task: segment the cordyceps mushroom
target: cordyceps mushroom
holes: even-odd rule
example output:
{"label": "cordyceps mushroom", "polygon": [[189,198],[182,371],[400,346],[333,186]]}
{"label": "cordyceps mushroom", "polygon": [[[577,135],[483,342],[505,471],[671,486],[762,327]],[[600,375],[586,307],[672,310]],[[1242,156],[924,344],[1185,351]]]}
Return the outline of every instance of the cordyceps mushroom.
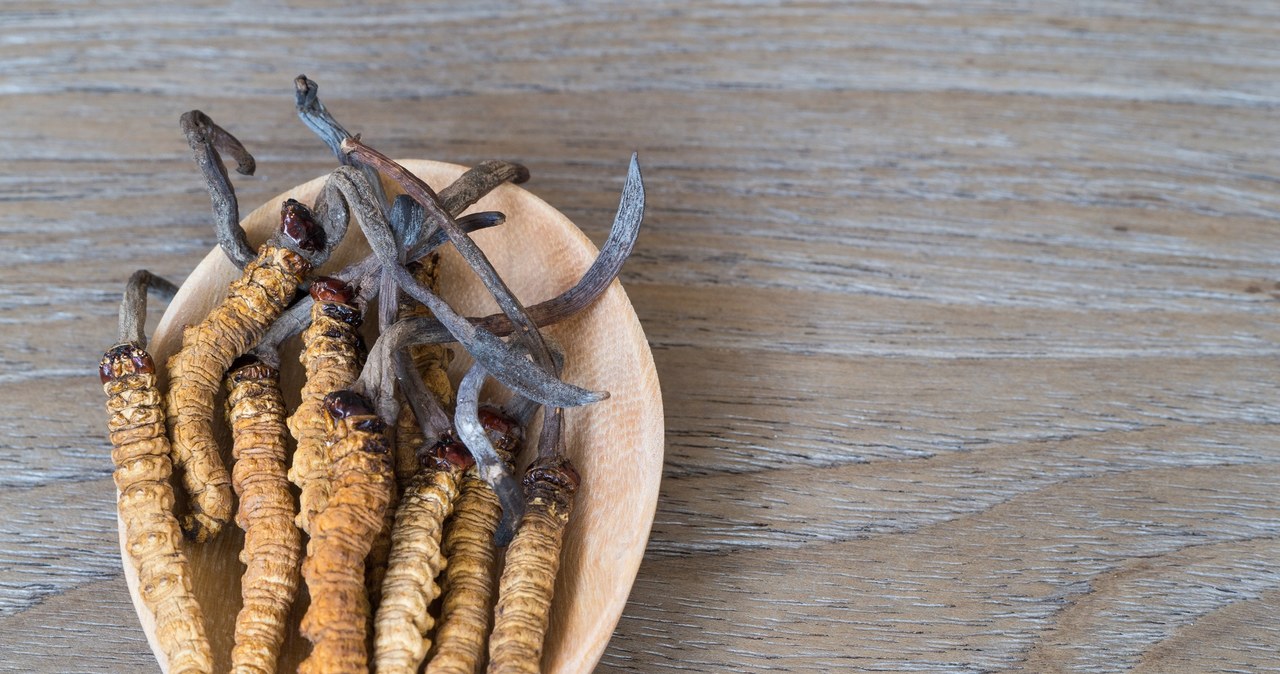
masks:
{"label": "cordyceps mushroom", "polygon": [[277,368],[252,356],[243,356],[234,364],[227,377],[227,415],[233,438],[233,485],[239,505],[235,523],[246,533],[239,560],[246,566],[241,583],[242,605],[235,622],[231,670],[234,674],[268,674],[275,671],[285,634],[288,617],[300,580],[301,535],[294,522],[296,510],[287,477],[285,409]]}
{"label": "cordyceps mushroom", "polygon": [[312,521],[312,532],[302,570],[312,600],[302,621],[301,634],[313,643],[312,653],[298,668],[304,674],[343,674],[368,671],[367,637],[370,609],[365,582],[365,560],[383,523],[384,512],[389,504],[394,481],[385,434],[386,424],[375,413],[367,397],[349,389],[328,394],[323,407],[329,430],[332,488],[328,506]]}
{"label": "cordyceps mushroom", "polygon": [[171,674],[212,674],[213,660],[205,631],[202,611],[193,593],[190,570],[180,543],[182,537],[177,519],[173,516],[174,496],[169,480],[172,468],[160,391],[157,387],[154,362],[147,351],[144,330],[147,289],[169,300],[176,291],[175,285],[142,269],[131,276],[120,309],[119,342],[107,351],[100,364],[100,374],[107,397],[108,427],[113,447],[114,481],[119,492],[118,511],[124,526],[128,556],[138,573],[141,599],[156,618],[156,642],[167,659]]}
{"label": "cordyceps mushroom", "polygon": [[460,477],[470,464],[470,458],[461,444],[450,438],[440,442],[432,449],[422,448],[419,453],[422,466],[406,486],[395,514],[390,553],[375,619],[374,649],[376,670],[383,674],[413,674],[417,672],[430,646],[428,635],[434,621],[427,609],[441,592],[435,579],[446,566],[441,544],[445,519],[452,513],[454,502],[458,495]]}
{"label": "cordyceps mushroom", "polygon": [[[186,535],[200,542],[218,533],[231,516],[231,484],[212,431],[214,399],[224,374],[232,362],[260,340],[272,322],[283,312],[308,272],[324,262],[345,233],[346,220],[329,219],[323,229],[303,204],[287,199],[281,210],[281,228],[244,267],[242,276],[231,283],[225,298],[200,324],[184,329],[181,349],[169,359],[170,388],[165,402],[175,464],[183,470],[183,482],[192,500],[191,513],[182,522]],[[191,113],[183,117],[184,128],[202,129],[206,115]],[[219,190],[210,185],[216,203]]]}
{"label": "cordyceps mushroom", "polygon": [[[525,508],[513,540],[507,550],[489,644],[489,674],[535,674],[540,671],[543,645],[549,621],[564,532],[572,510],[574,497],[580,483],[579,474],[565,453],[562,443],[563,409],[547,408],[544,412],[536,458],[524,473]],[[625,212],[633,210],[638,218],[643,209],[643,191],[634,155],[615,228]],[[458,423],[460,433],[471,423],[462,415],[474,405],[474,391],[460,391]],[[553,373],[559,375],[560,363],[552,363]]]}
{"label": "cordyceps mushroom", "polygon": [[[398,183],[425,211],[429,222],[440,227],[495,298],[515,328],[518,339],[534,356],[537,363],[519,355],[515,348],[489,332],[470,323],[414,278],[400,261],[394,234],[383,216],[367,205],[355,209],[358,221],[372,250],[408,294],[431,310],[435,317],[467,351],[505,385],[520,394],[546,404],[561,407],[573,407],[592,403],[607,398],[607,392],[586,390],[560,380],[548,372],[543,363],[550,358],[534,323],[528,318],[520,304],[483,254],[450,214],[444,211],[435,192],[421,180],[398,164],[351,137],[342,142],[342,149],[356,160],[374,166]],[[366,194],[359,197],[366,203],[370,197]]]}
{"label": "cordyceps mushroom", "polygon": [[[497,547],[494,540],[503,511],[497,496],[473,465],[463,475],[452,515],[446,524],[442,548],[448,563],[440,584],[442,596],[439,624],[426,670],[426,674],[474,674],[485,656],[495,594]],[[497,453],[510,467],[521,440],[523,424],[490,407],[483,407],[478,413],[480,423]]]}
{"label": "cordyceps mushroom", "polygon": [[303,347],[299,357],[305,373],[300,402],[294,413],[288,420],[288,425],[297,443],[288,477],[300,490],[297,524],[310,535],[312,519],[327,505],[330,490],[329,459],[325,443],[326,425],[323,413],[323,400],[329,393],[349,387],[358,377],[363,358],[361,340],[357,331],[363,319],[361,311],[353,304],[354,289],[336,278],[316,278],[311,285],[311,323],[303,332]]}

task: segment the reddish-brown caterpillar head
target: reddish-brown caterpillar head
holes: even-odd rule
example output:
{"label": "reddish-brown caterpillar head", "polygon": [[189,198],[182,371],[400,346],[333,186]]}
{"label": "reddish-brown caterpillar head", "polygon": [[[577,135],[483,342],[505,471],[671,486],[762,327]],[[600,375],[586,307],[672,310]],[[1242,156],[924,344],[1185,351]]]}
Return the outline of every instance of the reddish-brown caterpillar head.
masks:
{"label": "reddish-brown caterpillar head", "polygon": [[522,437],[522,428],[513,420],[495,407],[484,405],[478,409],[478,418],[490,441],[501,456],[510,461],[517,451]]}
{"label": "reddish-brown caterpillar head", "polygon": [[293,199],[288,199],[283,204],[281,210],[281,230],[284,236],[295,244],[299,249],[309,252],[319,251],[325,245],[325,232],[316,222],[310,210],[303,204]]}
{"label": "reddish-brown caterpillar head", "polygon": [[362,395],[350,390],[340,390],[328,394],[323,401],[323,411],[334,420],[339,420],[354,416],[365,416],[374,414],[372,406]]}
{"label": "reddish-brown caterpillar head", "polygon": [[126,375],[137,374],[154,374],[155,368],[153,360],[149,353],[132,342],[128,342],[114,346],[106,352],[100,362],[99,374],[103,384]]}
{"label": "reddish-brown caterpillar head", "polygon": [[465,470],[474,464],[474,459],[461,441],[451,434],[442,438],[430,448],[424,447],[419,451],[419,461],[424,465],[431,466],[438,470],[449,470],[455,468]]}
{"label": "reddish-brown caterpillar head", "polygon": [[230,385],[236,385],[246,381],[260,381],[272,379],[278,377],[278,370],[260,361],[257,357],[250,354],[245,354],[236,359],[232,364],[227,374]]}
{"label": "reddish-brown caterpillar head", "polygon": [[523,481],[526,490],[534,487],[537,482],[544,482],[553,484],[569,493],[575,492],[581,483],[580,475],[567,458],[559,456],[538,458],[534,463],[529,466]]}
{"label": "reddish-brown caterpillar head", "polygon": [[314,279],[310,287],[310,295],[316,302],[334,302],[349,304],[354,297],[354,289],[348,284],[337,278],[321,276]]}

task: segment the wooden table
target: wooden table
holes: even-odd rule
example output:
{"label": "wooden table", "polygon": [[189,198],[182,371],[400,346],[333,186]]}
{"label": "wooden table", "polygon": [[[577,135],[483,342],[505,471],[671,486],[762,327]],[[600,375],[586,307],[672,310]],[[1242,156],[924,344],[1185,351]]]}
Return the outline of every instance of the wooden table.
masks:
{"label": "wooden table", "polygon": [[247,207],[330,169],[331,157],[292,113],[292,76],[312,75],[335,114],[392,154],[464,163],[503,157],[527,163],[535,177],[528,186],[602,241],[631,150],[640,151],[650,191],[646,229],[622,278],[650,337],[665,393],[667,436],[665,481],[648,551],[628,607],[598,671],[1280,671],[1280,409],[1275,362],[1280,353],[1280,123],[1280,14],[1273,3],[698,3],[491,4],[332,3],[306,2],[172,8],[123,1],[100,7],[23,1],[0,7],[0,198],[3,439],[0,456],[0,672],[152,672],[120,572],[97,359],[112,337],[120,288],[137,266],[180,280],[213,244],[208,202],[175,120],[182,111],[201,107],[257,151],[259,177],[236,182]]}

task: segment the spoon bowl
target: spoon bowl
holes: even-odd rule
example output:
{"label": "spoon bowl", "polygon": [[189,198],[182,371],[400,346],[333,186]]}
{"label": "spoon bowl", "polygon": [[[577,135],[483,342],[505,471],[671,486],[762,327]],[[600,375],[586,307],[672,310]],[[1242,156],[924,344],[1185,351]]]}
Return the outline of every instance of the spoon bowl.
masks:
{"label": "spoon bowl", "polygon": [[[565,411],[565,446],[583,480],[566,534],[542,665],[545,672],[591,672],[602,653],[621,614],[640,563],[655,511],[663,457],[663,413],[658,379],[645,336],[621,285],[617,281],[588,309],[545,330],[567,353],[562,378],[586,389],[610,391],[610,397],[601,403]],[[499,187],[472,207],[472,211],[502,211],[507,217],[505,225],[471,235],[511,288],[526,306],[550,299],[574,284],[595,258],[597,249],[566,217],[522,188],[510,184]],[[244,568],[238,559],[244,535],[233,523],[205,544],[185,544],[218,671],[228,670],[234,621],[241,604],[239,585]],[[226,286],[240,273],[218,248],[213,250],[191,273],[161,319],[149,347],[160,370],[181,343],[182,326],[199,322],[225,295]],[[463,315],[482,316],[498,311],[495,302],[450,245],[441,248],[441,296]],[[279,203],[289,197],[311,205],[323,184],[323,176],[288,191],[250,213],[241,223],[253,245],[264,242],[279,225]],[[295,604],[278,671],[293,673],[310,648],[296,629],[307,604],[304,590]],[[163,672],[169,669],[154,639],[155,620],[140,598],[136,573],[127,557],[121,528],[122,560],[134,606]],[[422,160],[401,160],[402,164],[438,191],[462,174],[465,167]],[[369,250],[354,222],[347,236],[320,273],[331,273],[363,257]],[[296,405],[302,381],[296,342],[282,351],[281,383],[290,409]],[[459,348],[450,373],[456,385],[471,360]],[[214,420],[230,467],[230,436],[221,418]],[[490,383],[482,399],[505,403],[505,395]]]}

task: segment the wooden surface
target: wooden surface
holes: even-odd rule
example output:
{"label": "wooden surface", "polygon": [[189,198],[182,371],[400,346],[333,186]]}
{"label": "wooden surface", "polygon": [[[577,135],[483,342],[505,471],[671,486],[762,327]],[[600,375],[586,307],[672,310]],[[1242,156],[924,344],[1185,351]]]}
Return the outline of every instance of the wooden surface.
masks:
{"label": "wooden surface", "polygon": [[1280,9],[1267,2],[967,3],[525,3],[515,8],[486,3],[238,3],[183,10],[144,3],[7,3],[0,7],[0,228],[0,401],[0,672],[153,672],[119,569],[101,391],[92,370],[113,335],[118,292],[137,266],[182,279],[213,244],[208,203],[177,126],[178,114],[198,106],[242,138],[259,159],[259,177],[236,182],[247,207],[330,168],[327,151],[292,114],[291,78],[305,71],[338,117],[384,151],[463,164],[504,157],[530,166],[530,188],[602,242],[632,149],[640,152],[650,193],[646,229],[622,278],[653,346],[667,414],[666,472],[652,536],[627,608],[598,671],[1239,672],[1280,671],[1280,461],[1277,374],[1280,304]]}

